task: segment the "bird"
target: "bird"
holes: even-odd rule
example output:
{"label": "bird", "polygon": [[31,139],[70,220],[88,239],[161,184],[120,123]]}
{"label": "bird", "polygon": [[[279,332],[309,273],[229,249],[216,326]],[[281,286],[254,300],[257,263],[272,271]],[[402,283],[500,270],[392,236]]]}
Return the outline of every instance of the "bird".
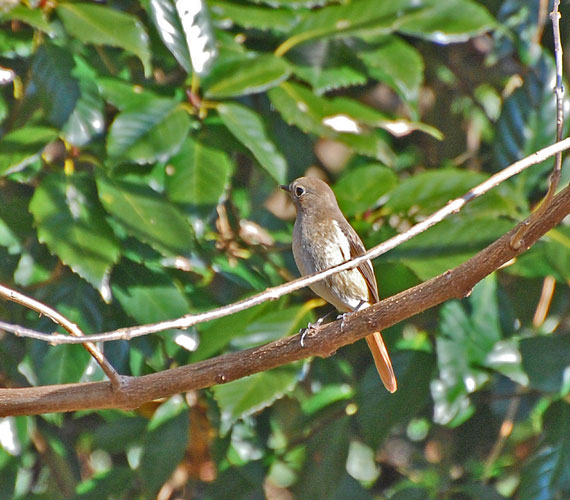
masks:
{"label": "bird", "polygon": [[[289,184],[278,186],[288,193],[296,209],[296,218],[293,231],[292,248],[295,262],[301,275],[309,275],[342,263],[365,253],[366,249],[361,239],[342,213],[335,196],[328,184],[318,178],[308,177],[299,177]],[[379,301],[377,282],[372,265],[369,261],[365,261],[356,268],[338,273],[311,285],[312,291],[332,305],[341,313],[349,313],[369,306]],[[380,332],[374,332],[365,338],[372,354],[376,368],[386,389],[393,394],[397,389],[397,382],[387,349]]]}

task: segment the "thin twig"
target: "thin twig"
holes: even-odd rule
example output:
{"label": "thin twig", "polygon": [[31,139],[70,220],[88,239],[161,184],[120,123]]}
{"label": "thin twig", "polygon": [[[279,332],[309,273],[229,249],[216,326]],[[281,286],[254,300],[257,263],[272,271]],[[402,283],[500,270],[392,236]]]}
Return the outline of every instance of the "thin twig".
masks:
{"label": "thin twig", "polygon": [[[74,337],[79,338],[84,337],[84,334],[78,326],[56,311],[48,306],[32,298],[28,297],[21,293],[4,286],[0,284],[0,296],[37,312],[47,317],[70,333]],[[83,339],[82,343],[84,347],[96,361],[108,377],[115,388],[120,387],[120,377],[98,348],[93,343]]]}
{"label": "thin twig", "polygon": [[[186,329],[194,325],[227,316],[260,304],[269,300],[274,300],[340,272],[357,267],[364,261],[374,259],[398,246],[443,220],[450,215],[458,212],[469,202],[482,195],[511,177],[531,166],[541,162],[559,152],[570,148],[570,138],[556,143],[512,164],[472,189],[463,196],[452,201],[426,219],[404,232],[374,247],[361,256],[329,269],[266,290],[241,301],[202,313],[189,314],[177,319],[116,330],[88,336],[91,342],[103,342],[119,340],[126,340],[170,329]],[[1,322],[0,327],[19,336],[45,341],[53,344],[82,343],[87,340],[55,334],[48,334]]]}
{"label": "thin twig", "polygon": [[[564,111],[563,107],[564,101],[563,72],[563,51],[561,43],[560,30],[560,25],[559,0],[554,0],[553,10],[550,14],[553,28],[554,49],[556,72],[556,83],[553,90],[556,102],[556,125],[557,127],[556,140],[559,143],[562,139],[564,124]],[[560,150],[555,156],[554,168],[549,178],[549,187],[547,192],[541,203],[534,213],[534,218],[540,218],[542,214],[551,202],[559,183],[561,173],[562,157],[562,153]],[[510,245],[517,249],[526,228],[521,226],[521,230],[514,235]]]}
{"label": "thin twig", "polygon": [[540,297],[533,319],[533,325],[536,329],[543,325],[550,308],[555,289],[556,281],[553,276],[546,276],[543,281],[543,285]]}
{"label": "thin twig", "polygon": [[512,432],[514,425],[514,420],[520,404],[520,396],[511,400],[507,409],[506,414],[499,431],[499,435],[485,463],[483,475],[484,480],[488,480],[491,475],[493,466],[495,463],[505,445],[507,439]]}

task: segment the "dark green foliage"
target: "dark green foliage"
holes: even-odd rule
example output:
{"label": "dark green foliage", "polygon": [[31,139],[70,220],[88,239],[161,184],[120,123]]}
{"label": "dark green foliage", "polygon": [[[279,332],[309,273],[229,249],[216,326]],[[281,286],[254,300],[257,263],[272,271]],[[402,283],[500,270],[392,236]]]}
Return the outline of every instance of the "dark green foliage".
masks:
{"label": "dark green foliage", "polygon": [[[369,247],[402,231],[515,161],[555,140],[552,38],[542,2],[535,0],[342,0],[111,0],[104,2],[0,2],[0,281],[55,308],[89,334],[165,320],[231,303],[297,274],[290,251],[292,224],[277,184],[287,183],[315,166],[331,183],[340,205]],[[400,387],[392,396],[382,388],[363,341],[345,348],[331,357],[294,363],[202,391],[144,405],[135,411],[104,410],[0,419],[0,499],[161,499],[442,500],[558,500],[570,498],[570,227],[567,222],[554,229],[513,264],[480,282],[464,300],[450,302],[384,331]],[[523,219],[544,193],[551,159],[504,183],[443,222],[375,261],[381,295],[395,294],[465,261]],[[173,331],[105,345],[105,355],[121,374],[137,376],[263,344],[294,333],[321,314],[305,291],[184,331]],[[53,346],[0,332],[0,386],[15,387],[103,380],[102,372],[81,346]],[[1,301],[0,320],[47,332],[57,328],[51,321],[10,302]],[[568,8],[563,6],[563,42],[568,39]],[[555,279],[552,297],[540,292]],[[547,306],[543,317],[534,314],[539,304]]]}

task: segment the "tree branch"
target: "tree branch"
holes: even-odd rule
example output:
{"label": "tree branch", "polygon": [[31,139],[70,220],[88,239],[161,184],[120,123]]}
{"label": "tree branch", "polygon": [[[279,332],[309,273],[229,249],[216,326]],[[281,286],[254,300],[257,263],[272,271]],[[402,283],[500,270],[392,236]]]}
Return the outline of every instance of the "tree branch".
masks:
{"label": "tree branch", "polygon": [[[37,312],[47,317],[57,324],[61,326],[73,336],[77,338],[84,337],[84,334],[78,326],[56,311],[48,306],[7,287],[0,285],[0,296],[10,301],[17,303]],[[120,377],[98,348],[91,342],[83,338],[82,342],[84,347],[99,365],[110,380],[114,387],[118,388],[120,385]]]}
{"label": "tree branch", "polygon": [[[135,408],[148,401],[182,392],[204,388],[234,380],[311,356],[327,357],[343,346],[359,339],[374,331],[384,329],[447,300],[466,296],[480,280],[525,251],[570,213],[570,186],[553,198],[539,221],[531,216],[466,262],[430,280],[382,301],[352,315],[344,322],[338,321],[320,327],[317,332],[310,332],[305,338],[305,347],[301,347],[298,334],[258,347],[219,356],[212,359],[136,378],[122,377],[123,385],[119,391],[114,390],[109,382],[86,383],[13,389],[0,389],[0,416],[37,414],[85,409],[120,408]],[[513,248],[510,243],[512,237],[521,225],[528,226],[518,248]]]}
{"label": "tree branch", "polygon": [[[373,259],[400,245],[440,222],[450,215],[458,212],[469,202],[487,192],[509,178],[534,165],[560,152],[570,148],[570,137],[512,164],[472,189],[463,196],[452,201],[426,219],[404,232],[372,248],[362,255],[335,267],[268,289],[263,292],[229,305],[201,313],[189,314],[177,319],[120,329],[113,331],[87,336],[90,342],[103,342],[119,340],[126,340],[170,329],[186,329],[194,325],[227,316],[260,304],[269,300],[275,300],[283,296],[322,280],[334,274],[356,267],[365,261]],[[20,336],[48,342],[54,345],[59,344],[82,343],[87,340],[58,334],[48,334],[0,321],[0,328]]]}

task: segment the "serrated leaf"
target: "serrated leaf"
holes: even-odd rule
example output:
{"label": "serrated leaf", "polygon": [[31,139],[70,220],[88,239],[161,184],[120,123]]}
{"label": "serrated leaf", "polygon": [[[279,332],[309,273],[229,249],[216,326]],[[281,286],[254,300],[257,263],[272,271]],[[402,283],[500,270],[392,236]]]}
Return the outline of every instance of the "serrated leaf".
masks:
{"label": "serrated leaf", "polygon": [[191,2],[184,0],[173,0],[178,14],[189,51],[193,70],[202,77],[208,74],[218,54],[214,35],[207,6],[205,0],[194,0]]}
{"label": "serrated leaf", "polygon": [[101,175],[96,178],[100,199],[106,211],[110,213],[129,233],[167,256],[187,255],[194,246],[194,237],[190,226],[182,214],[162,196],[154,191],[148,186],[111,178]]}
{"label": "serrated leaf", "polygon": [[310,84],[314,91],[319,95],[332,90],[357,85],[364,85],[367,81],[365,66],[355,57],[355,52],[342,42],[331,40],[320,40],[310,44],[305,44],[289,53],[288,57],[294,63],[293,70],[296,76]]}
{"label": "serrated leaf", "polygon": [[292,36],[281,46],[281,53],[286,48],[318,38],[327,37],[334,37],[338,38],[356,35],[359,36],[388,34],[396,28],[398,19],[415,3],[410,0],[396,0],[389,2],[379,2],[375,0],[361,0],[342,5],[334,5],[315,10],[305,16],[291,32]]}
{"label": "serrated leaf", "polygon": [[231,22],[246,28],[252,28],[262,30],[273,30],[283,32],[290,30],[297,20],[297,16],[289,10],[285,9],[279,9],[277,5],[270,8],[253,6],[235,3],[230,1],[210,0],[208,2],[213,18],[222,23]]}
{"label": "serrated leaf", "polygon": [[89,177],[79,174],[69,176],[54,173],[46,176],[36,189],[30,204],[30,208],[37,227],[39,240],[47,245],[51,252],[58,256],[61,261],[95,287],[105,299],[109,299],[108,280],[110,269],[119,258],[120,248],[114,234],[105,219],[105,214],[98,201],[95,186]]}
{"label": "serrated leaf", "polygon": [[126,109],[117,115],[110,128],[107,138],[107,153],[114,162],[130,161],[143,164],[158,161],[165,161],[178,151],[190,128],[191,122],[187,112],[174,101],[159,98],[146,101],[138,105]]}
{"label": "serrated leaf", "polygon": [[160,406],[153,416],[149,424],[147,437],[145,437],[140,465],[145,489],[149,493],[155,493],[171,475],[176,467],[182,461],[188,443],[189,431],[189,411],[182,397],[175,396]]}
{"label": "serrated leaf", "polygon": [[230,131],[246,148],[250,150],[261,166],[279,183],[285,183],[287,176],[287,165],[285,159],[268,135],[265,123],[259,115],[250,109],[240,104],[227,102],[221,104],[216,108],[224,124]]}
{"label": "serrated leaf", "polygon": [[166,191],[170,200],[196,208],[213,207],[220,201],[226,189],[233,166],[231,161],[225,152],[211,147],[196,139],[188,137],[182,146],[178,154],[171,158],[166,168]]}
{"label": "serrated leaf", "polygon": [[394,187],[397,182],[397,178],[394,172],[390,168],[375,164],[362,166],[348,172],[341,177],[336,183],[333,188],[338,202],[341,209],[345,215],[351,216],[369,209],[373,208],[380,198]]}
{"label": "serrated leaf", "polygon": [[369,130],[366,124],[360,122],[358,117],[352,116],[352,111],[357,110],[361,115],[364,108],[372,112],[371,108],[346,98],[345,102],[334,99],[330,100],[316,95],[304,86],[290,82],[284,82],[278,87],[271,89],[268,93],[272,103],[287,123],[295,125],[304,131],[343,142],[357,152],[377,159],[389,165],[394,162],[394,155],[386,141],[378,130]]}
{"label": "serrated leaf", "polygon": [[5,135],[0,141],[0,175],[7,175],[19,171],[38,158],[46,145],[54,140],[58,137],[58,133],[55,129],[39,126],[27,126],[14,130]]}
{"label": "serrated leaf", "polygon": [[32,66],[32,73],[34,82],[37,87],[42,103],[46,110],[48,120],[57,127],[62,127],[71,115],[80,96],[79,84],[76,78],[71,75],[74,67],[74,61],[70,53],[66,49],[50,44],[42,44],[36,52]]}
{"label": "serrated leaf", "polygon": [[416,109],[420,86],[423,81],[424,62],[421,56],[417,50],[398,36],[389,36],[380,45],[368,50],[359,50],[356,55],[365,65],[370,75],[374,78],[387,84],[399,94],[412,108]]}
{"label": "serrated leaf", "polygon": [[163,42],[186,72],[190,74],[192,71],[192,66],[188,44],[177,9],[173,0],[150,0],[149,3],[151,18]]}
{"label": "serrated leaf", "polygon": [[367,371],[357,394],[357,400],[360,410],[357,415],[359,424],[362,428],[366,442],[375,448],[379,447],[393,426],[404,425],[420,411],[428,402],[430,398],[430,383],[435,366],[435,357],[431,354],[421,351],[403,351],[393,353],[392,358],[398,380],[398,391],[390,395],[379,382],[376,369],[372,366]]}
{"label": "serrated leaf", "polygon": [[[417,174],[401,182],[391,193],[385,207],[390,213],[400,213],[419,208],[421,214],[429,214],[454,199],[465,194],[472,188],[488,178],[488,174],[457,169],[443,168]],[[495,191],[487,194],[482,198],[473,202],[468,209],[478,214],[484,214],[479,210],[474,210],[473,206],[481,209],[486,206],[494,209],[491,213],[498,215],[515,214],[511,199],[510,192]]]}
{"label": "serrated leaf", "polygon": [[70,34],[83,42],[118,47],[135,54],[142,62],[146,76],[150,76],[151,68],[149,41],[148,36],[143,26],[135,16],[113,9],[107,6],[84,3],[60,3],[55,10],[61,19],[66,29]]}
{"label": "serrated leaf", "polygon": [[151,270],[144,266],[124,260],[114,270],[111,281],[113,295],[123,308],[127,314],[141,324],[153,323],[183,316],[190,311],[190,305],[186,297],[167,274]]}
{"label": "serrated leaf", "polygon": [[234,60],[222,65],[217,65],[209,77],[204,83],[206,97],[217,98],[239,96],[263,92],[278,85],[290,75],[291,71],[289,64],[282,58],[269,54],[261,54],[250,57]]}
{"label": "serrated leaf", "polygon": [[496,23],[494,19],[482,5],[470,0],[447,0],[443,2],[436,0],[428,0],[422,3],[422,8],[405,16],[398,25],[398,31],[439,43],[455,43],[465,41],[472,37],[483,33],[495,27]]}
{"label": "serrated leaf", "polygon": [[221,412],[222,428],[224,433],[239,419],[243,418],[270,405],[276,400],[282,397],[293,389],[299,380],[299,364],[294,364],[259,373],[254,374],[226,384],[214,386],[212,390]]}

